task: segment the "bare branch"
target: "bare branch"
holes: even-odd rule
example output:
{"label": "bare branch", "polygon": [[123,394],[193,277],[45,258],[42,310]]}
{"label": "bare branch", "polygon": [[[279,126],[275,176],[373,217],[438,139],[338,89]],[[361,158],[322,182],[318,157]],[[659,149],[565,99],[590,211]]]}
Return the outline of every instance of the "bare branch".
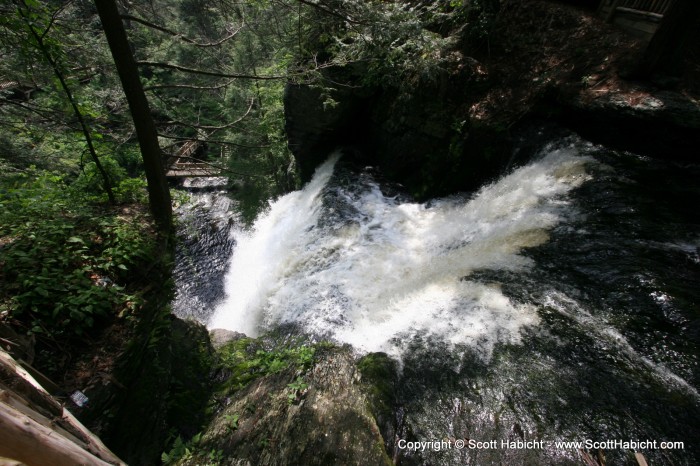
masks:
{"label": "bare branch", "polygon": [[59,14],[72,3],[72,0],[70,0],[63,5],[58,8],[52,15],[50,20],[43,33],[40,34],[40,40],[44,41],[43,40],[50,30],[58,17]]}
{"label": "bare branch", "polygon": [[155,62],[143,61],[138,61],[136,65],[158,68],[172,69],[188,73],[225,78],[264,80],[272,80],[287,79],[288,75],[272,75],[264,76],[244,74],[227,73],[194,69],[175,64]]}
{"label": "bare branch", "polygon": [[[5,105],[10,105],[21,108],[27,111],[35,113],[40,116],[48,120],[56,122],[60,121],[63,114],[58,111],[48,107],[43,107],[30,103],[26,103],[13,99],[6,98],[2,97],[4,98],[0,98],[0,104]],[[50,115],[54,115],[55,119],[50,116]]]}
{"label": "bare branch", "polygon": [[200,43],[192,39],[185,37],[177,32],[151,22],[144,19],[129,15],[121,15],[121,19],[133,21],[148,27],[165,33],[180,39],[185,42],[200,47],[214,47],[220,45],[236,36],[243,26],[240,26],[229,35],[215,42],[205,43]]}
{"label": "bare branch", "polygon": [[144,87],[144,91],[150,91],[162,89],[179,89],[202,90],[215,90],[224,88],[229,86],[235,81],[232,79],[222,84],[214,86],[200,86],[180,84],[172,84],[156,85],[152,86]]}
{"label": "bare branch", "polygon": [[224,125],[216,126],[203,125],[199,125],[177,121],[170,121],[163,124],[166,126],[183,126],[195,129],[209,130],[213,132],[212,133],[220,130],[229,128],[241,122],[244,118],[248,116],[252,109],[254,104],[254,99],[251,99],[249,106],[244,115],[232,122]]}

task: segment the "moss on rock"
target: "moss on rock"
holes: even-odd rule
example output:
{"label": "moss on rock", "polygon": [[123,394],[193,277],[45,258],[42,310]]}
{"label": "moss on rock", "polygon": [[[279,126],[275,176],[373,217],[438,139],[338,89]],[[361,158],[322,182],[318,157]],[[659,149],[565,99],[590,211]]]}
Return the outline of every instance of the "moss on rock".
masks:
{"label": "moss on rock", "polygon": [[[230,380],[223,381],[224,391],[219,391],[218,401],[224,405],[203,431],[195,451],[180,459],[177,464],[194,466],[215,457],[218,465],[256,464],[261,465],[303,464],[308,465],[343,464],[372,465],[392,464],[384,449],[384,443],[360,381],[361,377],[349,348],[339,348],[329,344],[305,345],[285,345],[261,350],[262,341],[243,337],[222,347],[222,366],[228,367]],[[242,384],[248,378],[249,384]]]}

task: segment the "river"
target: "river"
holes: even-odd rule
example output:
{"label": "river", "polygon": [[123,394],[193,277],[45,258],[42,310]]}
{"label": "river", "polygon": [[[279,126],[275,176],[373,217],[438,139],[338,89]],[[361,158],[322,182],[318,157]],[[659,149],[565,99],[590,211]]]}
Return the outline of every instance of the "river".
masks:
{"label": "river", "polygon": [[[351,345],[359,355],[382,351],[396,360],[400,368],[395,423],[396,439],[386,439],[390,449],[399,453],[401,464],[582,464],[576,447],[556,445],[554,441],[656,441],[657,448],[638,445],[651,464],[700,464],[700,453],[693,441],[700,437],[700,405],[698,367],[700,264],[700,167],[613,151],[567,135],[544,144],[533,159],[473,193],[415,204],[397,187],[381,181],[372,170],[352,170],[335,153],[304,188],[275,200],[250,228],[242,227],[223,191],[193,191],[191,203],[181,208],[181,243],[178,254],[176,314],[206,322],[210,328],[225,328],[256,336],[277,328]],[[466,440],[483,448],[399,450],[399,441]],[[604,446],[608,464],[635,464],[631,449]],[[538,441],[529,448],[506,448],[502,441]],[[658,446],[662,441],[685,442],[667,450]]]}

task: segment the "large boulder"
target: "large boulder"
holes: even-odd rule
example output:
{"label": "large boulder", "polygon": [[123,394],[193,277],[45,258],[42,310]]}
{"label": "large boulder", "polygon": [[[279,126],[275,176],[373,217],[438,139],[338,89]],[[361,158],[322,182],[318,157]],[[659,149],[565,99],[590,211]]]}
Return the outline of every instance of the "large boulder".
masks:
{"label": "large boulder", "polygon": [[295,157],[303,180],[308,181],[317,166],[327,159],[331,152],[344,146],[369,147],[366,137],[368,126],[367,120],[371,106],[370,99],[375,89],[361,86],[342,85],[343,81],[356,81],[362,72],[352,66],[345,69],[330,69],[325,71],[326,78],[333,83],[328,86],[288,83],[284,91],[285,127],[289,147]]}
{"label": "large boulder", "polygon": [[563,86],[555,91],[538,105],[538,112],[542,115],[559,121],[585,137],[612,147],[660,158],[697,161],[697,149],[700,145],[700,100],[688,94],[667,89],[662,89],[646,84],[615,81],[593,89],[578,85]]}

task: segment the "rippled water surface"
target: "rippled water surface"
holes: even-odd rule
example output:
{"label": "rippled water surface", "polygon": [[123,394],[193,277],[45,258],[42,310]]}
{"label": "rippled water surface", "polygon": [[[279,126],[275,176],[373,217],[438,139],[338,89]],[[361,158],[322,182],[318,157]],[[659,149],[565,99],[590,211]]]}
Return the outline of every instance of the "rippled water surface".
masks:
{"label": "rippled water surface", "polygon": [[177,293],[173,305],[173,312],[180,317],[194,319],[205,323],[211,314],[214,305],[225,297],[223,289],[224,275],[227,269],[235,241],[231,233],[232,226],[237,220],[233,204],[226,192],[227,178],[190,178],[185,180],[179,189],[188,199],[176,208],[175,212],[177,220],[177,237],[174,276]]}

